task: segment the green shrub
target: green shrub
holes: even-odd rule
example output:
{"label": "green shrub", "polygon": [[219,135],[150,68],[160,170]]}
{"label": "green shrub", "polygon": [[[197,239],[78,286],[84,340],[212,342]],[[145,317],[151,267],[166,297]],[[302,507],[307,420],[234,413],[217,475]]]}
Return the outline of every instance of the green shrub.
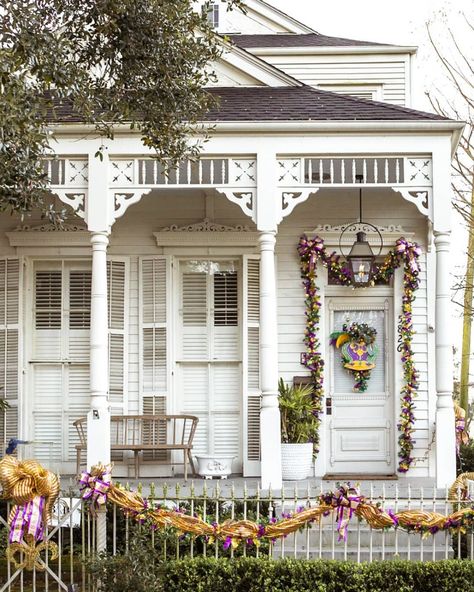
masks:
{"label": "green shrub", "polygon": [[457,474],[468,472],[474,472],[474,442],[470,441],[469,444],[461,444],[459,454],[457,458]]}
{"label": "green shrub", "polygon": [[126,555],[100,558],[88,566],[94,580],[99,581],[99,592],[111,591],[116,592],[282,592],[474,592],[474,562],[452,560],[433,562],[388,561],[360,564],[350,562],[321,560],[275,560],[260,558],[217,559],[203,558],[161,562],[143,538],[136,536],[131,543],[130,552]]}

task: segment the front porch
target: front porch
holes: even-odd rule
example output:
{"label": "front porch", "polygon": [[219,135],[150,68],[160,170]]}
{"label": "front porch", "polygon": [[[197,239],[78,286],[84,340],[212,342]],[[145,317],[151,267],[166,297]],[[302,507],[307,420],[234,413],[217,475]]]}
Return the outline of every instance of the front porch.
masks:
{"label": "front porch", "polygon": [[[440,323],[449,324],[446,306],[448,235],[436,227],[435,212],[442,218],[441,193],[446,178],[432,174],[439,155],[424,158],[417,138],[417,157],[375,154],[373,141],[366,140],[372,155],[308,156],[294,153],[289,141],[291,157],[274,155],[267,142],[256,157],[209,155],[195,163],[183,163],[169,176],[146,157],[106,156],[102,163],[93,157],[62,157],[48,165],[54,193],[74,209],[78,217],[61,232],[39,225],[15,230],[11,223],[3,220],[5,255],[24,261],[18,282],[18,322],[24,371],[18,390],[19,434],[24,438],[52,444],[38,445],[34,456],[64,474],[73,474],[76,438],[71,423],[89,410],[87,466],[110,460],[108,414],[189,413],[200,418],[194,453],[221,452],[235,457],[233,471],[279,489],[281,480],[277,383],[279,376],[288,382],[306,372],[300,362],[305,325],[304,296],[296,247],[301,233],[318,233],[336,250],[340,224],[357,217],[358,176],[363,174],[364,214],[382,230],[385,253],[403,233],[423,246],[422,292],[416,306],[416,357],[420,373],[414,465],[410,474],[442,486],[454,481],[454,440],[449,422],[452,415],[448,345],[449,333],[434,330],[434,301]],[[313,472],[320,478],[326,474],[396,474],[400,382],[402,378],[396,351],[396,327],[401,298],[400,275],[391,284],[350,293],[322,274],[320,281],[326,304],[321,327],[323,354],[327,361],[327,391],[333,407],[322,419],[320,452]],[[326,340],[335,323],[346,314],[376,315],[383,340],[381,372],[365,399],[347,394],[347,384],[338,394],[339,367]],[[166,474],[150,459],[144,459],[142,476],[155,477]],[[127,478],[132,461],[116,457],[115,475]],[[6,422],[2,438],[16,430],[11,422]],[[437,374],[438,385],[429,365],[444,369]],[[436,254],[432,248],[433,224],[436,236]]]}

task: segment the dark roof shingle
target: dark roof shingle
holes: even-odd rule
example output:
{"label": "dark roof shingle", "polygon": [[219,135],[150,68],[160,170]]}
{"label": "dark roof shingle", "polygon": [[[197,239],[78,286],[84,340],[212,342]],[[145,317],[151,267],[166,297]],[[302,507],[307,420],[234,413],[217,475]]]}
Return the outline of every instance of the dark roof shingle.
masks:
{"label": "dark roof shingle", "polygon": [[220,99],[219,107],[210,111],[205,118],[209,121],[283,121],[287,120],[316,121],[346,120],[361,121],[381,120],[385,121],[406,120],[441,120],[446,119],[436,114],[423,112],[390,104],[361,99],[305,86],[300,87],[240,87],[214,88],[209,91]]}
{"label": "dark roof shingle", "polygon": [[[415,121],[446,120],[437,114],[423,112],[395,105],[356,98],[318,89],[303,85],[298,87],[219,87],[209,88],[208,92],[219,99],[219,104],[207,113],[205,120],[212,122],[302,121]],[[56,105],[50,121],[60,123],[80,123],[82,118],[72,111],[71,103],[64,102]]]}
{"label": "dark roof shingle", "polygon": [[229,39],[236,45],[243,48],[297,47],[342,47],[365,46],[385,46],[389,44],[386,44],[321,35],[314,32],[309,34],[233,34],[228,35]]}

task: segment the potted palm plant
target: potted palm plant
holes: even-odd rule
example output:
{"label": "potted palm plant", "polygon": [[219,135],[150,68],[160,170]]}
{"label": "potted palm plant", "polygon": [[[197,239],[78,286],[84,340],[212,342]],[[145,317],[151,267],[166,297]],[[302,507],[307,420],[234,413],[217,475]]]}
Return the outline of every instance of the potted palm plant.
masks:
{"label": "potted palm plant", "polygon": [[317,425],[317,419],[314,413],[314,407],[312,393],[312,385],[305,384],[288,385],[280,378],[279,385],[279,403],[281,422],[282,452],[282,479],[287,480],[297,480],[306,478],[310,473],[312,464],[313,446],[313,440]]}

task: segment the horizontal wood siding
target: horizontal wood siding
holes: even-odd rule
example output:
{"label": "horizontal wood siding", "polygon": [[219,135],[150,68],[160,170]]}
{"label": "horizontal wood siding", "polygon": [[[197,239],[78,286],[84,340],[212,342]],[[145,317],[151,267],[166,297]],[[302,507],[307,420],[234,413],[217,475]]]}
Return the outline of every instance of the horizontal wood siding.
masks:
{"label": "horizontal wood siding", "polygon": [[[290,217],[281,224],[278,232],[276,250],[277,260],[278,302],[279,367],[281,377],[291,383],[293,376],[309,374],[300,363],[300,355],[304,348],[302,340],[305,327],[305,313],[304,294],[300,276],[299,259],[296,248],[300,235],[320,224],[341,224],[341,212],[351,213],[351,205],[350,196],[338,197],[336,209],[334,205],[334,200],[318,194],[297,208]],[[421,258],[421,284],[414,303],[414,326],[416,333],[413,340],[416,367],[419,371],[419,392],[416,402],[415,448],[414,453],[416,462],[409,475],[426,475],[429,464],[427,451],[432,438],[433,413],[435,406],[429,403],[428,360],[428,343],[429,339],[427,307],[426,256],[424,252]],[[364,213],[366,218],[380,225],[389,224],[402,225],[404,229],[415,233],[414,239],[423,245],[427,242],[423,222],[414,213],[412,207],[396,195],[390,196],[379,192],[379,199],[384,199],[384,218],[380,218],[380,209],[375,198],[364,198]],[[399,388],[394,394],[395,400],[396,420],[398,420]],[[401,302],[399,297],[394,296],[395,315],[400,308]],[[395,352],[395,363],[399,363],[399,354]],[[430,389],[434,390],[434,382],[430,382]],[[434,380],[432,371],[430,381]],[[397,438],[399,433],[394,429]]]}
{"label": "horizontal wood siding", "polygon": [[[381,100],[387,102],[400,105],[409,105],[409,90],[407,86],[407,76],[409,60],[408,55],[316,55],[261,56],[267,61],[306,84],[313,86],[319,86],[324,89],[324,85],[347,85],[352,83],[356,85],[368,84],[372,86],[381,85]],[[348,93],[344,89],[344,94]]]}

